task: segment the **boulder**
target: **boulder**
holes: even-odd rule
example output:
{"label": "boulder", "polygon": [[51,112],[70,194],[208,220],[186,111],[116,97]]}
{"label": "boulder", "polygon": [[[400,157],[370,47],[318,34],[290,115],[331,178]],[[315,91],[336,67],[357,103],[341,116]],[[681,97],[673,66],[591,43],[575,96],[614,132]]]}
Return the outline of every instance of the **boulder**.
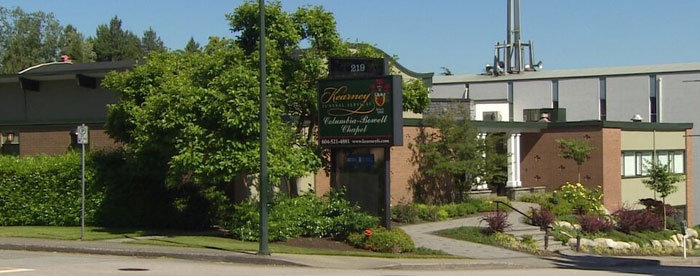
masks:
{"label": "boulder", "polygon": [[594,241],[596,245],[597,246],[611,248],[615,248],[616,244],[616,242],[611,239],[601,238],[595,238]]}
{"label": "boulder", "polygon": [[640,247],[640,245],[634,242],[629,242],[630,248],[635,249],[639,249]]}
{"label": "boulder", "polygon": [[661,242],[657,240],[653,240],[652,243],[653,248],[662,248],[663,246]]}
{"label": "boulder", "polygon": [[699,248],[700,246],[700,239],[695,238],[694,240],[693,238],[693,244],[694,244],[693,248]]}
{"label": "boulder", "polygon": [[677,242],[675,242],[672,240],[664,240],[660,242],[664,248],[673,248],[678,246]]}
{"label": "boulder", "polygon": [[691,239],[699,238],[698,237],[698,233],[695,229],[691,228],[687,228],[686,231],[686,238]]}
{"label": "boulder", "polygon": [[679,240],[677,236],[678,235],[672,235],[670,240],[677,246],[681,246],[681,244],[680,240],[682,240],[682,238]]}
{"label": "boulder", "polygon": [[631,248],[631,245],[629,243],[625,242],[614,242],[614,246],[611,248],[616,249],[627,249]]}

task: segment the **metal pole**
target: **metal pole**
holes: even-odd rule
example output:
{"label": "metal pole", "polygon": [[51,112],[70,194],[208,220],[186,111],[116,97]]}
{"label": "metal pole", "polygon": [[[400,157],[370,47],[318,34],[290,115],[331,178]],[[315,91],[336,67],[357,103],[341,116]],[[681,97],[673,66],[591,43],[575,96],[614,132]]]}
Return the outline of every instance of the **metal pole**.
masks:
{"label": "metal pole", "polygon": [[391,212],[390,205],[391,201],[390,188],[391,187],[390,182],[390,153],[391,147],[384,147],[385,171],[385,184],[384,191],[385,189],[384,197],[385,205],[384,207],[385,227],[387,230],[391,230]]}
{"label": "metal pole", "polygon": [[260,77],[260,156],[261,166],[259,192],[260,198],[260,240],[258,255],[270,255],[268,244],[268,214],[267,210],[268,198],[268,186],[267,155],[267,127],[266,120],[267,116],[266,111],[266,67],[265,63],[266,59],[265,46],[265,19],[264,0],[259,0],[260,16]]}
{"label": "metal pole", "polygon": [[82,240],[84,239],[85,225],[85,144],[81,144],[81,232],[80,239]]}

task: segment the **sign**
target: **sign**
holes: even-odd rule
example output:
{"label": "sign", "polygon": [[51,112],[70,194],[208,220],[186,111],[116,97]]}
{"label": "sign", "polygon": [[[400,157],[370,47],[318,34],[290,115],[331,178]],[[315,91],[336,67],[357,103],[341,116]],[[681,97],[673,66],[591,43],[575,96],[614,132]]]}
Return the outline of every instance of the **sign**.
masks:
{"label": "sign", "polygon": [[373,166],[375,162],[374,155],[372,154],[348,154],[345,159],[346,165],[351,166],[362,166],[364,167]]}
{"label": "sign", "polygon": [[88,128],[87,126],[83,124],[83,125],[77,127],[76,136],[77,134],[77,143],[80,144],[88,144]]}
{"label": "sign", "polygon": [[323,80],[319,82],[319,127],[320,145],[327,147],[347,146],[352,147],[383,147],[397,145],[402,145],[403,132],[402,101],[402,81],[401,76],[383,76],[370,78],[338,80]]}
{"label": "sign", "polygon": [[388,75],[388,60],[381,58],[345,58],[333,57],[329,59],[329,78],[350,78],[367,77]]}

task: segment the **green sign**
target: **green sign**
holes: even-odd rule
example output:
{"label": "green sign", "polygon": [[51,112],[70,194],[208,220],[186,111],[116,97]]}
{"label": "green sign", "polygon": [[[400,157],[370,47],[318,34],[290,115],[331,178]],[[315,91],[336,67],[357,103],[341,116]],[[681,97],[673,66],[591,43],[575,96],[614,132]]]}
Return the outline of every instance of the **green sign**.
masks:
{"label": "green sign", "polygon": [[402,114],[402,81],[401,76],[382,76],[369,78],[338,80],[323,80],[319,82],[319,123],[320,145],[328,147],[342,146],[359,147],[402,145],[402,129],[403,125]]}

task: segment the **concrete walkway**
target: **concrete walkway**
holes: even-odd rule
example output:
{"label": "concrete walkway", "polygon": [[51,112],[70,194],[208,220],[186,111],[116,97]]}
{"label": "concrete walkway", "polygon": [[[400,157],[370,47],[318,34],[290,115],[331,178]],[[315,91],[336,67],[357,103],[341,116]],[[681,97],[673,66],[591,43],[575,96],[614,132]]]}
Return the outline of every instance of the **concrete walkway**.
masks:
{"label": "concrete walkway", "polygon": [[[532,257],[532,255],[528,254],[492,246],[446,238],[437,236],[432,233],[442,230],[466,226],[479,226],[483,227],[487,224],[481,221],[482,216],[473,216],[469,217],[437,222],[419,224],[402,226],[400,228],[410,235],[414,242],[416,247],[422,247],[436,250],[440,250],[453,255],[477,259],[501,259],[524,258]],[[532,227],[523,222],[524,217],[516,212],[510,211],[508,218],[512,228],[525,227]],[[511,202],[511,205],[524,213],[532,207],[537,207],[536,204],[521,202]]]}

